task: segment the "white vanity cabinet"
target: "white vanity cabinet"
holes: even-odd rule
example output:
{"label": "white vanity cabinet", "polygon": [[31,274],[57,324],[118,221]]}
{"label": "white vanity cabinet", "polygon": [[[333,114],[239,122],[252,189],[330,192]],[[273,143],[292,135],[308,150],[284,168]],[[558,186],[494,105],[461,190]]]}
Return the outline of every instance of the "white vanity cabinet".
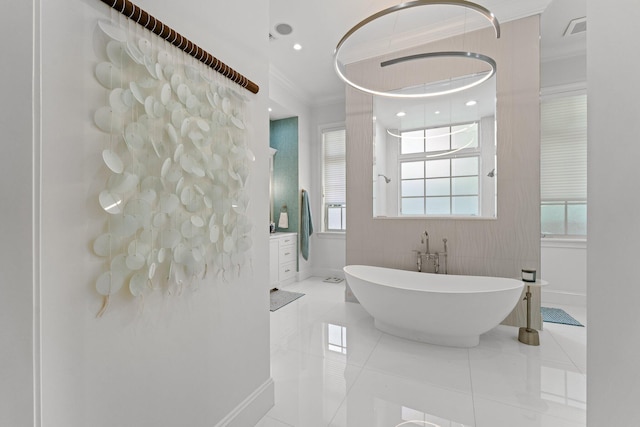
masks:
{"label": "white vanity cabinet", "polygon": [[275,233],[270,236],[270,288],[289,283],[295,280],[297,265],[297,233]]}
{"label": "white vanity cabinet", "polygon": [[270,263],[269,261],[270,269],[270,288],[275,287],[278,283],[279,266],[278,253],[279,247],[279,243],[278,239],[270,238]]}

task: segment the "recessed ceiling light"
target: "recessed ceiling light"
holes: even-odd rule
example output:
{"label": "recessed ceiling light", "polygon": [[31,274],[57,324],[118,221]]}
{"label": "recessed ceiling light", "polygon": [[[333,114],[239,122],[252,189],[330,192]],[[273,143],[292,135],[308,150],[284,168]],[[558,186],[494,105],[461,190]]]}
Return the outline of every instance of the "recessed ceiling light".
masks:
{"label": "recessed ceiling light", "polygon": [[473,106],[477,104],[477,101],[473,100],[468,101],[465,105],[468,106]]}
{"label": "recessed ceiling light", "polygon": [[269,107],[268,110],[268,112],[272,112],[273,111],[271,107]]}
{"label": "recessed ceiling light", "polygon": [[399,117],[403,117],[407,114],[405,112],[401,111],[397,113],[396,116]]}
{"label": "recessed ceiling light", "polygon": [[435,111],[436,116],[437,115],[441,113],[440,111]]}
{"label": "recessed ceiling light", "polygon": [[287,35],[291,34],[293,29],[292,29],[291,25],[284,23],[282,23],[275,26],[275,31],[281,35]]}
{"label": "recessed ceiling light", "polygon": [[298,43],[297,43],[293,45],[293,49],[295,50],[299,50],[298,51],[302,49],[302,46]]}

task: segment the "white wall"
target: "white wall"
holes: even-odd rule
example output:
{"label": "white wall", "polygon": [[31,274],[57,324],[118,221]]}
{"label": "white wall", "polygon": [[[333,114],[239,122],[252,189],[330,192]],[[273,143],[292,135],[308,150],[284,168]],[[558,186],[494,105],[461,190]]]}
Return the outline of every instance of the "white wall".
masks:
{"label": "white wall", "polygon": [[375,216],[386,216],[387,212],[387,197],[389,190],[385,179],[380,174],[388,176],[387,165],[388,164],[386,131],[379,122],[375,122],[373,140],[374,148],[373,178],[373,212]]}
{"label": "white wall", "polygon": [[314,227],[316,231],[311,240],[311,253],[310,257],[313,267],[313,275],[323,277],[344,277],[342,270],[345,264],[345,235],[340,233],[321,233],[322,227],[322,181],[321,166],[322,152],[321,129],[326,126],[344,126],[345,120],[345,105],[343,101],[330,104],[317,106],[312,109],[311,136],[312,136],[310,169],[312,173],[312,207],[314,218]]}
{"label": "white wall", "polygon": [[587,0],[589,22],[587,44],[588,106],[588,230],[589,236],[588,255],[588,312],[587,347],[588,375],[587,415],[589,427],[637,424],[640,419],[640,363],[640,352],[638,304],[640,300],[640,289],[638,277],[638,260],[640,236],[640,199],[638,195],[637,163],[640,156],[638,106],[640,58],[629,50],[638,36],[637,23],[640,19],[640,10],[637,0],[620,0],[613,5],[597,0]]}
{"label": "white wall", "polygon": [[386,129],[382,130],[386,136],[386,172],[388,177],[394,179],[387,185],[386,204],[386,214],[392,216],[398,212],[399,212],[399,199],[398,195],[400,187],[399,179],[400,175],[399,164],[398,160],[400,149],[397,139],[387,134]]}
{"label": "white wall", "polygon": [[541,62],[541,86],[544,92],[545,88],[568,86],[579,84],[583,84],[586,80],[586,55],[581,54],[564,58],[555,58]]}
{"label": "white wall", "polygon": [[[580,241],[560,239],[541,238],[541,266],[540,277],[550,283],[542,292],[542,302],[544,303],[586,306],[587,296],[587,240]],[[541,97],[551,97],[569,95],[586,91],[586,54],[543,61],[541,65]]]}
{"label": "white wall", "polygon": [[28,426],[34,423],[35,390],[37,390],[34,353],[38,348],[32,337],[38,320],[35,316],[34,297],[37,298],[37,276],[35,268],[37,264],[37,223],[35,217],[37,206],[32,198],[38,186],[38,177],[34,167],[39,141],[34,140],[33,119],[37,120],[38,108],[37,99],[39,91],[30,72],[39,58],[33,56],[33,46],[37,39],[37,33],[33,34],[33,14],[38,2],[16,2],[0,15],[0,33],[3,40],[12,40],[2,46],[2,65],[0,69],[0,91],[2,95],[0,121],[2,155],[0,157],[0,243],[0,426]]}
{"label": "white wall", "polygon": [[[312,159],[311,144],[312,137],[311,124],[312,119],[310,108],[301,100],[301,96],[296,88],[291,85],[290,82],[283,80],[280,73],[272,69],[269,76],[269,98],[285,110],[290,112],[292,117],[298,117],[298,177],[299,195],[303,188],[307,190],[313,199],[315,193],[312,182],[311,159]],[[298,233],[298,280],[304,280],[312,275],[312,260],[314,250],[313,237],[310,241],[310,255],[309,260],[305,260],[300,252],[300,233]],[[318,220],[312,205],[312,213],[314,224],[314,229],[318,231]]]}
{"label": "white wall", "polygon": [[[96,199],[107,173],[100,158],[102,136],[92,123],[93,111],[105,101],[105,93],[92,75],[98,59],[93,42],[97,19],[119,16],[100,1],[72,0],[62,7],[56,2],[43,2],[35,27],[27,4],[21,14],[3,14],[3,31],[15,29],[10,23],[20,20],[25,27],[15,32],[27,38],[23,47],[15,35],[7,36],[29,56],[42,54],[42,68],[35,66],[35,81],[42,79],[42,138],[36,137],[33,153],[29,134],[38,131],[38,120],[31,121],[29,59],[20,56],[12,66],[13,79],[6,80],[16,90],[3,92],[2,112],[21,132],[2,161],[2,200],[12,200],[12,210],[3,209],[3,227],[8,227],[10,239],[2,239],[1,325],[11,324],[21,339],[13,338],[9,358],[1,364],[0,397],[11,396],[11,411],[0,411],[0,425],[33,426],[33,396],[30,378],[40,367],[31,367],[33,358],[41,359],[41,412],[44,425],[55,427],[134,425],[139,426],[166,425],[212,426],[229,421],[231,425],[250,426],[273,405],[273,383],[270,378],[268,297],[262,278],[268,276],[268,233],[258,226],[254,233],[253,262],[233,284],[207,281],[196,290],[170,296],[156,292],[144,301],[117,297],[102,318],[95,318],[103,300],[95,291],[94,282],[103,265],[91,252],[91,243],[105,220]],[[267,105],[268,84],[267,31],[268,4],[256,0],[222,4],[192,0],[176,3],[139,0],[137,4],[261,86],[261,92],[251,98],[247,111],[251,127],[247,140],[258,158],[247,186],[251,198],[250,215],[255,225],[268,223],[268,128]],[[31,316],[41,316],[42,328],[31,351]],[[41,211],[41,228],[31,224],[31,197]],[[33,231],[40,240],[41,264],[31,252]],[[41,52],[28,41],[33,29],[42,35]],[[5,366],[14,370],[5,383]],[[38,191],[38,174],[42,175],[42,192]],[[4,256],[11,241],[10,257]],[[35,161],[36,171],[31,172],[31,162]],[[33,292],[41,298],[32,302]],[[11,51],[5,43],[2,53]],[[36,278],[31,277],[33,261]]]}
{"label": "white wall", "polygon": [[586,290],[587,280],[587,241],[577,241],[562,239],[545,239],[541,240],[541,267],[540,278],[548,281],[549,285],[544,288],[542,294],[542,303],[575,305],[585,307],[587,302]]}
{"label": "white wall", "polygon": [[[506,277],[519,277],[521,268],[539,268],[540,254],[539,166],[540,150],[539,119],[539,16],[534,16],[501,25],[502,36],[498,41],[491,30],[480,31],[466,38],[468,50],[492,56],[498,64],[497,94],[498,140],[498,210],[496,219],[372,219],[371,167],[371,137],[372,105],[371,96],[349,89],[347,93],[347,180],[348,204],[347,263],[374,265],[404,269],[415,269],[416,258],[413,250],[421,248],[420,236],[426,229],[430,233],[432,251],[442,251],[442,238],[448,238],[448,270],[450,274],[476,275]],[[375,64],[364,62],[348,66],[348,73],[355,72],[379,89],[408,86],[408,81],[418,82],[425,72],[436,73],[441,70],[418,68],[413,64],[391,71],[371,73]],[[507,318],[507,323],[522,326],[526,323],[526,304],[519,303],[513,316]],[[434,51],[447,51],[461,41],[453,38],[427,46]],[[539,329],[542,321],[534,309],[532,324]],[[534,307],[539,305],[539,295],[533,295]],[[409,49],[406,54],[415,53]]]}

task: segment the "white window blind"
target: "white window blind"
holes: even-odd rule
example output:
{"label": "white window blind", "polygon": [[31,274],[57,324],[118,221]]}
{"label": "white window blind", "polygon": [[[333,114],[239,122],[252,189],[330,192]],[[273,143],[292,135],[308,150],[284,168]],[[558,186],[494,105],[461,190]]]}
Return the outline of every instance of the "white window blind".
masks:
{"label": "white window blind", "polygon": [[575,95],[544,101],[541,106],[541,200],[546,201],[585,201],[587,197],[587,108],[586,95]]}
{"label": "white window blind", "polygon": [[346,131],[342,129],[323,132],[323,158],[324,162],[323,166],[324,204],[346,204],[346,198]]}

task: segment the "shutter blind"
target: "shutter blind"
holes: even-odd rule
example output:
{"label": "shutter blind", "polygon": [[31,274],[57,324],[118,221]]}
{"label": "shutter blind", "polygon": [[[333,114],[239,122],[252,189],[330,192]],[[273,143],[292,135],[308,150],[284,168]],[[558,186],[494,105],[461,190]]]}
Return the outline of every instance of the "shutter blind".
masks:
{"label": "shutter blind", "polygon": [[567,97],[553,99],[543,102],[541,106],[541,200],[546,201],[560,200],[569,201],[577,201],[586,200],[587,196],[587,108],[586,95],[575,95]]}
{"label": "shutter blind", "polygon": [[324,197],[325,204],[346,204],[346,146],[345,142],[346,136],[346,131],[342,129],[338,130],[327,131],[323,133],[323,145],[324,167],[323,171]]}

